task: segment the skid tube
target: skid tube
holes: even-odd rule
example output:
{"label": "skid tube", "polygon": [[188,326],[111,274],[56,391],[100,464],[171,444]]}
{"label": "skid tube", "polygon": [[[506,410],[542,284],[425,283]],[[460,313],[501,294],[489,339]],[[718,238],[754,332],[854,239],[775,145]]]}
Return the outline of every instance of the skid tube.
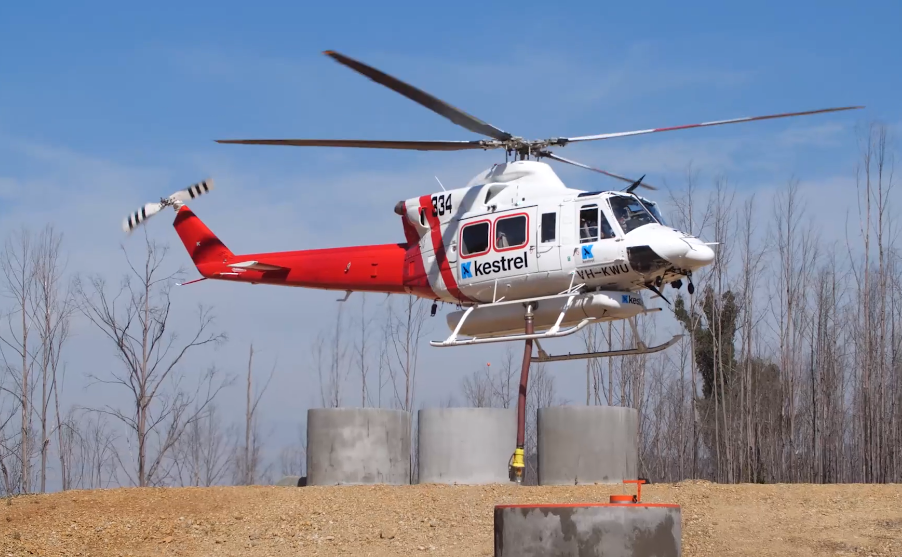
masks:
{"label": "skid tube", "polygon": [[684,336],[680,334],[675,336],[667,342],[656,346],[650,347],[641,346],[636,348],[595,352],[558,355],[548,355],[539,345],[538,349],[539,355],[531,358],[531,362],[538,363],[572,360],[592,359],[610,357],[649,354],[659,352],[665,350],[679,341]]}

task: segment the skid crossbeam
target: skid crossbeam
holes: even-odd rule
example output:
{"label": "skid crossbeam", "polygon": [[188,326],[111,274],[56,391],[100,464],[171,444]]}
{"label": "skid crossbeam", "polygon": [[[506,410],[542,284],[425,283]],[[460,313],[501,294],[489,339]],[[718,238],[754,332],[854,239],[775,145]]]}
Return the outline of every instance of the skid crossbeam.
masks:
{"label": "skid crossbeam", "polygon": [[[579,295],[584,284],[573,285],[573,281],[571,278],[571,286],[561,294],[505,301],[499,301],[469,306],[449,337],[443,341],[430,341],[430,345],[434,347],[443,347],[527,340],[554,338],[567,336],[577,332],[594,320],[594,318],[584,318],[576,325],[562,329],[560,325],[571,306],[574,299]],[[567,298],[554,325],[546,331],[538,333],[526,333],[483,338],[475,337],[464,339],[457,338],[464,323],[474,310],[483,307],[494,307],[513,304],[531,305],[541,301],[559,299]]]}

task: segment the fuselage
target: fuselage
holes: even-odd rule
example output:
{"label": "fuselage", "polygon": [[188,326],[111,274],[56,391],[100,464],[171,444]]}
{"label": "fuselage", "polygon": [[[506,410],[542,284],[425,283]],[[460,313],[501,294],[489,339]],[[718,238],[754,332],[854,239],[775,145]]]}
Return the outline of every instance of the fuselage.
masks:
{"label": "fuselage", "polygon": [[199,271],[206,278],[232,281],[345,291],[401,293],[465,306],[553,295],[582,284],[581,292],[606,291],[623,294],[676,280],[713,261],[714,252],[699,239],[667,226],[651,201],[623,192],[586,192],[566,187],[549,165],[531,160],[496,165],[473,178],[467,186],[400,201],[394,209],[401,219],[406,241],[400,243],[235,255],[186,207],[179,208],[174,226]]}
{"label": "fuselage", "polygon": [[680,278],[714,261],[714,251],[699,239],[666,225],[652,201],[620,192],[588,192],[567,188],[547,164],[531,161],[518,161],[496,166],[474,178],[467,187],[434,193],[400,202],[395,211],[401,214],[408,242],[406,261],[412,271],[404,275],[417,281],[407,285],[411,293],[461,305],[553,295],[575,284],[584,284],[586,290],[638,291],[649,283],[661,285]]}

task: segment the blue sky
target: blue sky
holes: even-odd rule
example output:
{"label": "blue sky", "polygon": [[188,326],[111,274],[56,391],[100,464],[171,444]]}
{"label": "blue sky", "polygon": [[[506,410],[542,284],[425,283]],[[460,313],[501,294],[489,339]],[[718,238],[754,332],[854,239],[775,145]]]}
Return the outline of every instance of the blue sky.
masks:
{"label": "blue sky", "polygon": [[[841,2],[673,3],[449,3],[277,2],[156,3],[138,9],[114,2],[7,4],[0,8],[0,233],[26,222],[35,227],[52,220],[66,233],[71,269],[115,276],[124,271],[118,245],[138,246],[120,234],[120,221],[130,210],[210,175],[220,189],[191,207],[236,252],[309,248],[396,241],[404,237],[392,209],[396,201],[433,191],[437,174],[446,186],[458,186],[503,156],[498,153],[416,153],[217,145],[212,139],[236,137],[301,137],[384,139],[473,139],[474,135],[321,55],[331,48],[397,76],[505,130],[526,137],[576,136],[833,106],[866,105],[862,111],[659,134],[567,147],[561,155],[626,175],[647,174],[648,183],[678,183],[690,161],[708,177],[723,171],[745,192],[772,193],[794,175],[809,188],[813,218],[829,225],[853,201],[840,201],[854,178],[854,125],[873,119],[902,124],[899,20],[902,3],[886,1],[854,6]],[[174,293],[186,310],[197,301],[216,304],[221,325],[233,340],[214,357],[225,368],[243,359],[248,341],[258,342],[265,358],[282,362],[266,412],[278,438],[294,438],[294,425],[316,392],[303,347],[335,310],[334,294],[207,282]],[[420,393],[426,402],[436,402],[478,364],[499,357],[502,347],[458,349],[452,365],[439,349],[425,348]],[[92,396],[74,387],[88,355],[109,353],[102,340],[84,325],[70,347],[72,399]],[[190,264],[164,215],[151,221],[150,235],[171,242],[173,263]],[[580,170],[554,167],[574,187],[611,186],[604,179]],[[563,368],[559,381],[567,397],[580,400],[579,368]],[[445,335],[444,321],[434,320],[432,339]]]}

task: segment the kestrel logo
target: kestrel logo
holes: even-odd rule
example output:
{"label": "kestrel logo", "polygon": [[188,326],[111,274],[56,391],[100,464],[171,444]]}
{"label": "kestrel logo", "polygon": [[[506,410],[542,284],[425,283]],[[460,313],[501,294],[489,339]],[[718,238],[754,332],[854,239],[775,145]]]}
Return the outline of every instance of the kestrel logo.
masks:
{"label": "kestrel logo", "polygon": [[461,279],[472,278],[471,263],[473,262],[468,262],[466,263],[462,263],[460,267],[461,269]]}
{"label": "kestrel logo", "polygon": [[504,256],[499,259],[492,261],[472,261],[460,263],[460,280],[464,280],[488,275],[498,273],[524,269],[528,269],[528,252],[524,251],[522,256],[510,257]]}
{"label": "kestrel logo", "polygon": [[594,259],[592,252],[593,244],[592,244],[582,246],[581,255],[582,253],[582,260]]}
{"label": "kestrel logo", "polygon": [[623,294],[621,304],[629,304],[642,305],[640,297],[630,296],[632,295]]}

